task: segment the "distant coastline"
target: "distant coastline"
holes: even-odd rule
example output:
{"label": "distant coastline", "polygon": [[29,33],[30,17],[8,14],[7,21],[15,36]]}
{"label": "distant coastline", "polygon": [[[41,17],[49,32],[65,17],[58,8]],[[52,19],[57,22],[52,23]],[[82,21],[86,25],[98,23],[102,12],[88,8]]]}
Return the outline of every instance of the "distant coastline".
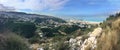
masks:
{"label": "distant coastline", "polygon": [[66,20],[69,24],[69,22],[72,23],[77,23],[88,24],[96,24],[94,25],[99,24],[102,22],[91,21],[79,20]]}
{"label": "distant coastline", "polygon": [[90,21],[86,21],[90,24],[100,24],[101,22]]}
{"label": "distant coastline", "polygon": [[76,20],[81,21],[85,21],[93,23],[100,23],[104,21],[104,19],[105,21],[108,16],[104,16],[106,17],[59,17],[65,20]]}

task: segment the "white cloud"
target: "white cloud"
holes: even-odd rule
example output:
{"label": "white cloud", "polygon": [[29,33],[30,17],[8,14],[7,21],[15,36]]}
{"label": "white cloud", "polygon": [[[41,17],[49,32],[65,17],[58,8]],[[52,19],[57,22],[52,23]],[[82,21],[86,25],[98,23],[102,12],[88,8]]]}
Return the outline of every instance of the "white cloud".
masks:
{"label": "white cloud", "polygon": [[0,11],[13,11],[16,10],[12,7],[5,6],[1,4],[0,5]]}
{"label": "white cloud", "polygon": [[0,0],[0,4],[4,4],[2,5],[13,7],[17,9],[17,10],[22,9],[29,9],[34,11],[47,10],[55,10],[63,8],[64,6],[69,0]]}

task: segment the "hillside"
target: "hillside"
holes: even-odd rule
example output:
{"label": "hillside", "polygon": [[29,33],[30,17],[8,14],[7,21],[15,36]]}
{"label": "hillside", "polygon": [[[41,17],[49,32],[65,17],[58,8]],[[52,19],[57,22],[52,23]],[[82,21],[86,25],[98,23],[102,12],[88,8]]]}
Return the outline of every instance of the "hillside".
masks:
{"label": "hillside", "polygon": [[[100,24],[101,26],[100,27],[102,27],[102,31],[101,34],[100,33],[98,37],[96,37],[96,40],[91,40],[96,43],[90,43],[90,42],[86,43],[89,44],[90,43],[90,45],[88,45],[87,47],[86,46],[84,46],[85,48],[83,50],[120,50],[119,46],[120,47],[120,13],[118,13],[114,15],[111,15],[104,22]],[[96,33],[98,33],[97,31]],[[96,41],[96,42],[95,41]]]}
{"label": "hillside", "polygon": [[120,50],[119,46],[120,48],[120,13],[118,13],[114,15],[110,15],[104,22],[100,24],[101,25],[97,27],[99,28],[95,28],[92,32],[90,32],[86,35],[79,36],[75,38],[71,38],[69,41],[69,46],[70,46],[69,50]]}
{"label": "hillside", "polygon": [[33,22],[37,24],[43,23],[41,24],[45,23],[43,24],[52,23],[62,23],[67,22],[59,18],[51,16],[43,15],[34,14],[30,14],[22,12],[6,12],[0,11],[0,20],[1,22],[4,18],[5,20],[9,18],[16,20],[14,21],[28,21]]}
{"label": "hillside", "polygon": [[[10,50],[21,48],[19,49],[24,50],[35,49],[54,50],[52,49],[57,50],[119,50],[120,44],[120,13],[114,14],[116,15],[111,15],[103,22],[98,25],[94,25],[84,24],[92,27],[80,27],[80,26],[75,24],[71,25],[67,24],[64,20],[50,16],[41,15],[31,14],[24,13],[18,12],[0,12],[0,31],[4,31],[2,32],[0,32],[0,49],[10,48]],[[25,46],[27,48],[22,47],[20,46]],[[21,45],[19,46],[18,44],[20,43]],[[47,26],[49,27],[44,27]],[[8,40],[3,40],[6,39]],[[19,40],[14,40],[17,39]],[[15,47],[17,48],[12,48]],[[25,42],[22,42],[23,41]],[[13,43],[14,42],[16,43]],[[7,44],[9,45],[6,45]]]}
{"label": "hillside", "polygon": [[[1,39],[0,40],[6,41],[4,43],[1,41],[0,42],[1,43],[3,43],[1,46],[3,47],[1,49],[5,49],[8,46],[18,47],[19,48],[15,48],[9,47],[12,49],[10,50],[21,48],[23,50],[24,50],[24,47],[19,47],[18,45],[14,46],[15,43],[12,42],[16,42],[16,44],[22,43],[21,44],[25,44],[25,50],[32,49],[38,49],[38,48],[46,50],[54,50],[52,49],[59,50],[119,50],[120,44],[119,45],[120,39],[119,41],[120,23],[120,14],[112,15],[108,18],[102,23],[99,25],[83,24],[86,26],[91,26],[89,27],[80,27],[79,24],[77,26],[75,23],[72,25],[67,24],[66,21],[63,20],[55,17],[43,15],[30,14],[19,12],[0,12],[0,35]],[[8,42],[13,45],[8,45],[4,48],[4,44],[5,44],[8,43]],[[4,38],[9,40],[10,41],[4,40],[3,40]],[[8,37],[12,37],[12,40],[9,39],[10,38]],[[13,40],[16,39],[17,39],[18,37],[18,40]],[[26,40],[23,42],[21,41]],[[19,45],[21,46],[23,45]],[[25,42],[27,43],[24,43]]]}
{"label": "hillside", "polygon": [[[5,50],[6,48],[6,50],[10,48],[10,50],[16,50],[18,49],[23,50],[36,49],[41,48],[45,50],[54,50],[52,49],[59,50],[66,50],[70,49],[68,43],[70,39],[75,38],[78,36],[86,35],[89,31],[93,31],[94,27],[95,29],[97,25],[77,23],[67,22],[66,21],[59,18],[54,17],[50,16],[42,15],[33,14],[29,14],[21,12],[0,12],[0,38],[1,36],[0,41],[0,50]],[[8,40],[3,40],[3,39],[7,39]],[[18,40],[15,40],[16,39]],[[9,45],[6,45],[7,44]],[[22,45],[19,45],[20,44]],[[24,48],[25,47],[27,48]]]}
{"label": "hillside", "polygon": [[104,23],[100,25],[104,28],[104,30],[102,34],[98,40],[98,45],[97,43],[98,48],[97,46],[96,50],[120,50],[119,46],[120,48],[120,13],[115,14],[117,15],[112,15],[108,18],[107,19],[107,20],[103,22]]}

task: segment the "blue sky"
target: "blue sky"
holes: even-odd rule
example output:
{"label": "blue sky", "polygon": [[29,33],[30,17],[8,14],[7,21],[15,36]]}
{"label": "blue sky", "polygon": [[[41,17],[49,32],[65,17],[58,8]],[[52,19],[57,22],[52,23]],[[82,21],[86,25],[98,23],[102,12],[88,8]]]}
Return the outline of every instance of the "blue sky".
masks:
{"label": "blue sky", "polygon": [[[108,15],[108,14],[116,12],[120,10],[120,0],[73,0],[75,1],[71,0],[65,5],[64,9],[60,10],[60,13],[58,12],[59,15],[61,12],[64,14],[73,15]],[[64,11],[62,11],[62,10],[63,10]]]}
{"label": "blue sky", "polygon": [[11,0],[13,1],[9,0],[0,0],[0,4],[3,6],[0,6],[0,10],[6,10],[4,9],[9,10],[13,9],[12,10],[13,12],[13,10],[17,11],[28,12],[42,14],[54,15],[59,16],[106,16],[110,14],[112,14],[116,12],[119,12],[120,10],[120,0]]}

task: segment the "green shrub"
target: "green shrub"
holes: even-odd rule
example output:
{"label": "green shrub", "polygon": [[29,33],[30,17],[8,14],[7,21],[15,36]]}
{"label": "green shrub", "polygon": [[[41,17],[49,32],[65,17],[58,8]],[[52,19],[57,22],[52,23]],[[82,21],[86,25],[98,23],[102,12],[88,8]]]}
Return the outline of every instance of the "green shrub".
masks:
{"label": "green shrub", "polygon": [[20,36],[14,34],[10,34],[8,35],[0,35],[0,50],[30,50],[28,45],[27,41],[20,37]]}
{"label": "green shrub", "polygon": [[35,34],[34,35],[36,28],[36,27],[34,23],[26,22],[14,22],[16,23],[12,23],[8,25],[9,29],[13,32],[17,33],[17,34],[27,38],[30,38],[34,36]]}
{"label": "green shrub", "polygon": [[59,30],[68,34],[69,34],[79,29],[80,27],[76,25],[68,26],[70,25],[63,25],[59,27]]}
{"label": "green shrub", "polygon": [[40,38],[38,37],[33,37],[29,39],[29,42],[32,44],[36,43],[40,43]]}
{"label": "green shrub", "polygon": [[69,50],[70,48],[69,43],[64,43],[64,41],[59,41],[61,42],[58,42],[57,46],[56,44],[54,48],[56,49],[54,50]]}

